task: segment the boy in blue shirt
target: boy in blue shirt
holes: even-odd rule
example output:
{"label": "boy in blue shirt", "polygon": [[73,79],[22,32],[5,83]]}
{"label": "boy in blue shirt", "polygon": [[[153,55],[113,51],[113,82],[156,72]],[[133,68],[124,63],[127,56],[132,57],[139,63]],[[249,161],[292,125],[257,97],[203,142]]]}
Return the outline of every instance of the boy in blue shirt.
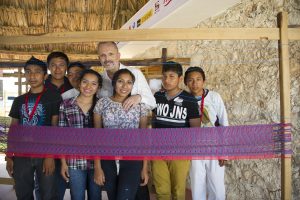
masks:
{"label": "boy in blue shirt", "polygon": [[[11,125],[19,124],[25,126],[48,126],[57,125],[58,117],[59,105],[61,101],[61,98],[59,94],[55,94],[51,92],[44,87],[44,82],[47,76],[47,65],[42,61],[32,57],[26,63],[24,67],[26,81],[30,86],[30,91],[16,98],[13,103],[9,116],[12,118]],[[20,157],[14,156],[16,157],[6,157],[7,161],[6,168],[10,176],[14,177],[16,195],[18,199],[33,199],[34,181],[34,173],[36,173],[40,187],[40,195],[43,200],[57,199],[57,194],[56,190],[54,173],[55,167],[54,158],[42,158]]]}

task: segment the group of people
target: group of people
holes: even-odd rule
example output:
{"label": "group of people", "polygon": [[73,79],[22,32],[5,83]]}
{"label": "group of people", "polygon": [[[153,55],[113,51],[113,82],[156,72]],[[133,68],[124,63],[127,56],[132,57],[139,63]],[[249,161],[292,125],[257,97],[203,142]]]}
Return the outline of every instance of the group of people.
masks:
{"label": "group of people", "polygon": [[[174,128],[214,126],[228,126],[227,115],[223,101],[219,94],[204,88],[205,80],[205,73],[201,67],[188,67],[183,77],[183,70],[181,64],[174,62],[163,63],[162,72],[162,83],[163,89],[152,95],[151,91],[144,76],[140,70],[122,65],[117,45],[113,42],[100,42],[97,47],[100,61],[105,70],[101,75],[97,72],[88,68],[79,62],[70,63],[67,55],[62,52],[53,52],[48,55],[46,63],[33,57],[27,61],[24,67],[25,76],[30,88],[29,92],[15,98],[9,115],[12,119],[11,124],[20,124],[26,126],[52,126],[82,128],[105,128],[116,129],[147,128],[149,111],[152,111],[152,128]],[[59,159],[22,157],[6,157],[7,163],[6,168],[10,176],[14,177],[16,195],[19,200],[34,199],[33,190],[37,199],[64,199],[66,187],[70,186],[71,199],[77,200],[84,200],[86,190],[88,199],[101,199],[101,191],[105,189],[109,200],[145,200],[150,199],[147,184],[149,179],[148,166],[151,166],[152,177],[157,199],[162,200],[176,199],[180,200],[185,199],[186,181],[189,174],[193,199],[225,199],[224,172],[225,160],[154,160],[149,163],[147,160],[140,161],[126,160],[91,160],[83,158],[63,158]],[[183,80],[190,92],[181,89],[179,85]],[[51,72],[47,76],[47,70]]]}

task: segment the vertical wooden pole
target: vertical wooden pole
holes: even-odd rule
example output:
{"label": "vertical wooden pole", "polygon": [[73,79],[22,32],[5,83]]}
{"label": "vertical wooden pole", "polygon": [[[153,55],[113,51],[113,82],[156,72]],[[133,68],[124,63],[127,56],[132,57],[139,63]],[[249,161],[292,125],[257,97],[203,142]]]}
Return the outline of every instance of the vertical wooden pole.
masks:
{"label": "vertical wooden pole", "polygon": [[[287,12],[281,12],[278,16],[278,22],[280,30],[279,51],[279,64],[280,98],[280,105],[281,119],[281,123],[290,123],[291,110],[290,99],[290,78],[289,59],[288,36],[288,16]],[[281,200],[291,200],[291,157],[281,158]]]}
{"label": "vertical wooden pole", "polygon": [[18,68],[18,95],[19,97],[22,93],[22,68]]}
{"label": "vertical wooden pole", "polygon": [[163,63],[167,61],[167,48],[162,48],[162,54],[161,58]]}

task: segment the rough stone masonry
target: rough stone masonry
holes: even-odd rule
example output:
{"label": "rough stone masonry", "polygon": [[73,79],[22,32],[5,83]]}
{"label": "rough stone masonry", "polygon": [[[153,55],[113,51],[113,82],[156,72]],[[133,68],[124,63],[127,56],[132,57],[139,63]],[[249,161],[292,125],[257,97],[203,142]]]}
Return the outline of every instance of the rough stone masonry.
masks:
{"label": "rough stone masonry", "polygon": [[[279,82],[279,69],[278,46],[277,41],[262,40],[260,41],[244,41],[223,40],[217,41],[206,40],[202,41],[186,41],[164,42],[159,46],[148,50],[140,56],[147,57],[160,57],[161,53],[161,48],[167,48],[169,57],[191,57],[191,65],[203,67],[207,75],[206,87],[210,89],[220,93],[225,103],[229,115],[230,125],[242,125],[271,123],[280,121]],[[245,199],[262,200],[270,199],[275,200],[280,199],[281,194],[280,163],[280,159],[268,159],[264,160],[247,160],[231,161],[231,165],[226,168],[226,192],[228,200],[241,200]],[[199,23],[197,27],[225,27],[236,28],[246,27],[250,28],[263,27],[277,27],[277,14],[281,11],[287,11],[289,15],[289,25],[300,25],[300,0],[241,0],[240,3],[220,14]],[[292,111],[291,120],[293,127],[293,143],[292,172],[292,199],[296,200],[300,198],[300,76],[300,41],[290,41],[289,44],[291,83],[291,103]]]}

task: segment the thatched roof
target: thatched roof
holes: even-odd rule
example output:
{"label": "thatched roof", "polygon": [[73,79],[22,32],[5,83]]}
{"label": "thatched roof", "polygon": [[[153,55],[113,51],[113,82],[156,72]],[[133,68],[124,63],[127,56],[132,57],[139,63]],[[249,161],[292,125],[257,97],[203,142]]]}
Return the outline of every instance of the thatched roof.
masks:
{"label": "thatched roof", "polygon": [[[0,0],[0,37],[6,35],[38,35],[56,32],[79,31],[90,31],[118,29],[138,11],[148,0],[140,0],[136,1],[132,0]],[[34,45],[6,45],[0,44],[0,61],[5,60],[20,60],[19,54],[23,54],[22,59],[26,58],[37,52],[46,54],[54,50],[58,50],[73,54],[84,54],[96,54],[96,43],[73,43],[71,44],[56,44]],[[12,56],[16,53],[16,57]]]}

